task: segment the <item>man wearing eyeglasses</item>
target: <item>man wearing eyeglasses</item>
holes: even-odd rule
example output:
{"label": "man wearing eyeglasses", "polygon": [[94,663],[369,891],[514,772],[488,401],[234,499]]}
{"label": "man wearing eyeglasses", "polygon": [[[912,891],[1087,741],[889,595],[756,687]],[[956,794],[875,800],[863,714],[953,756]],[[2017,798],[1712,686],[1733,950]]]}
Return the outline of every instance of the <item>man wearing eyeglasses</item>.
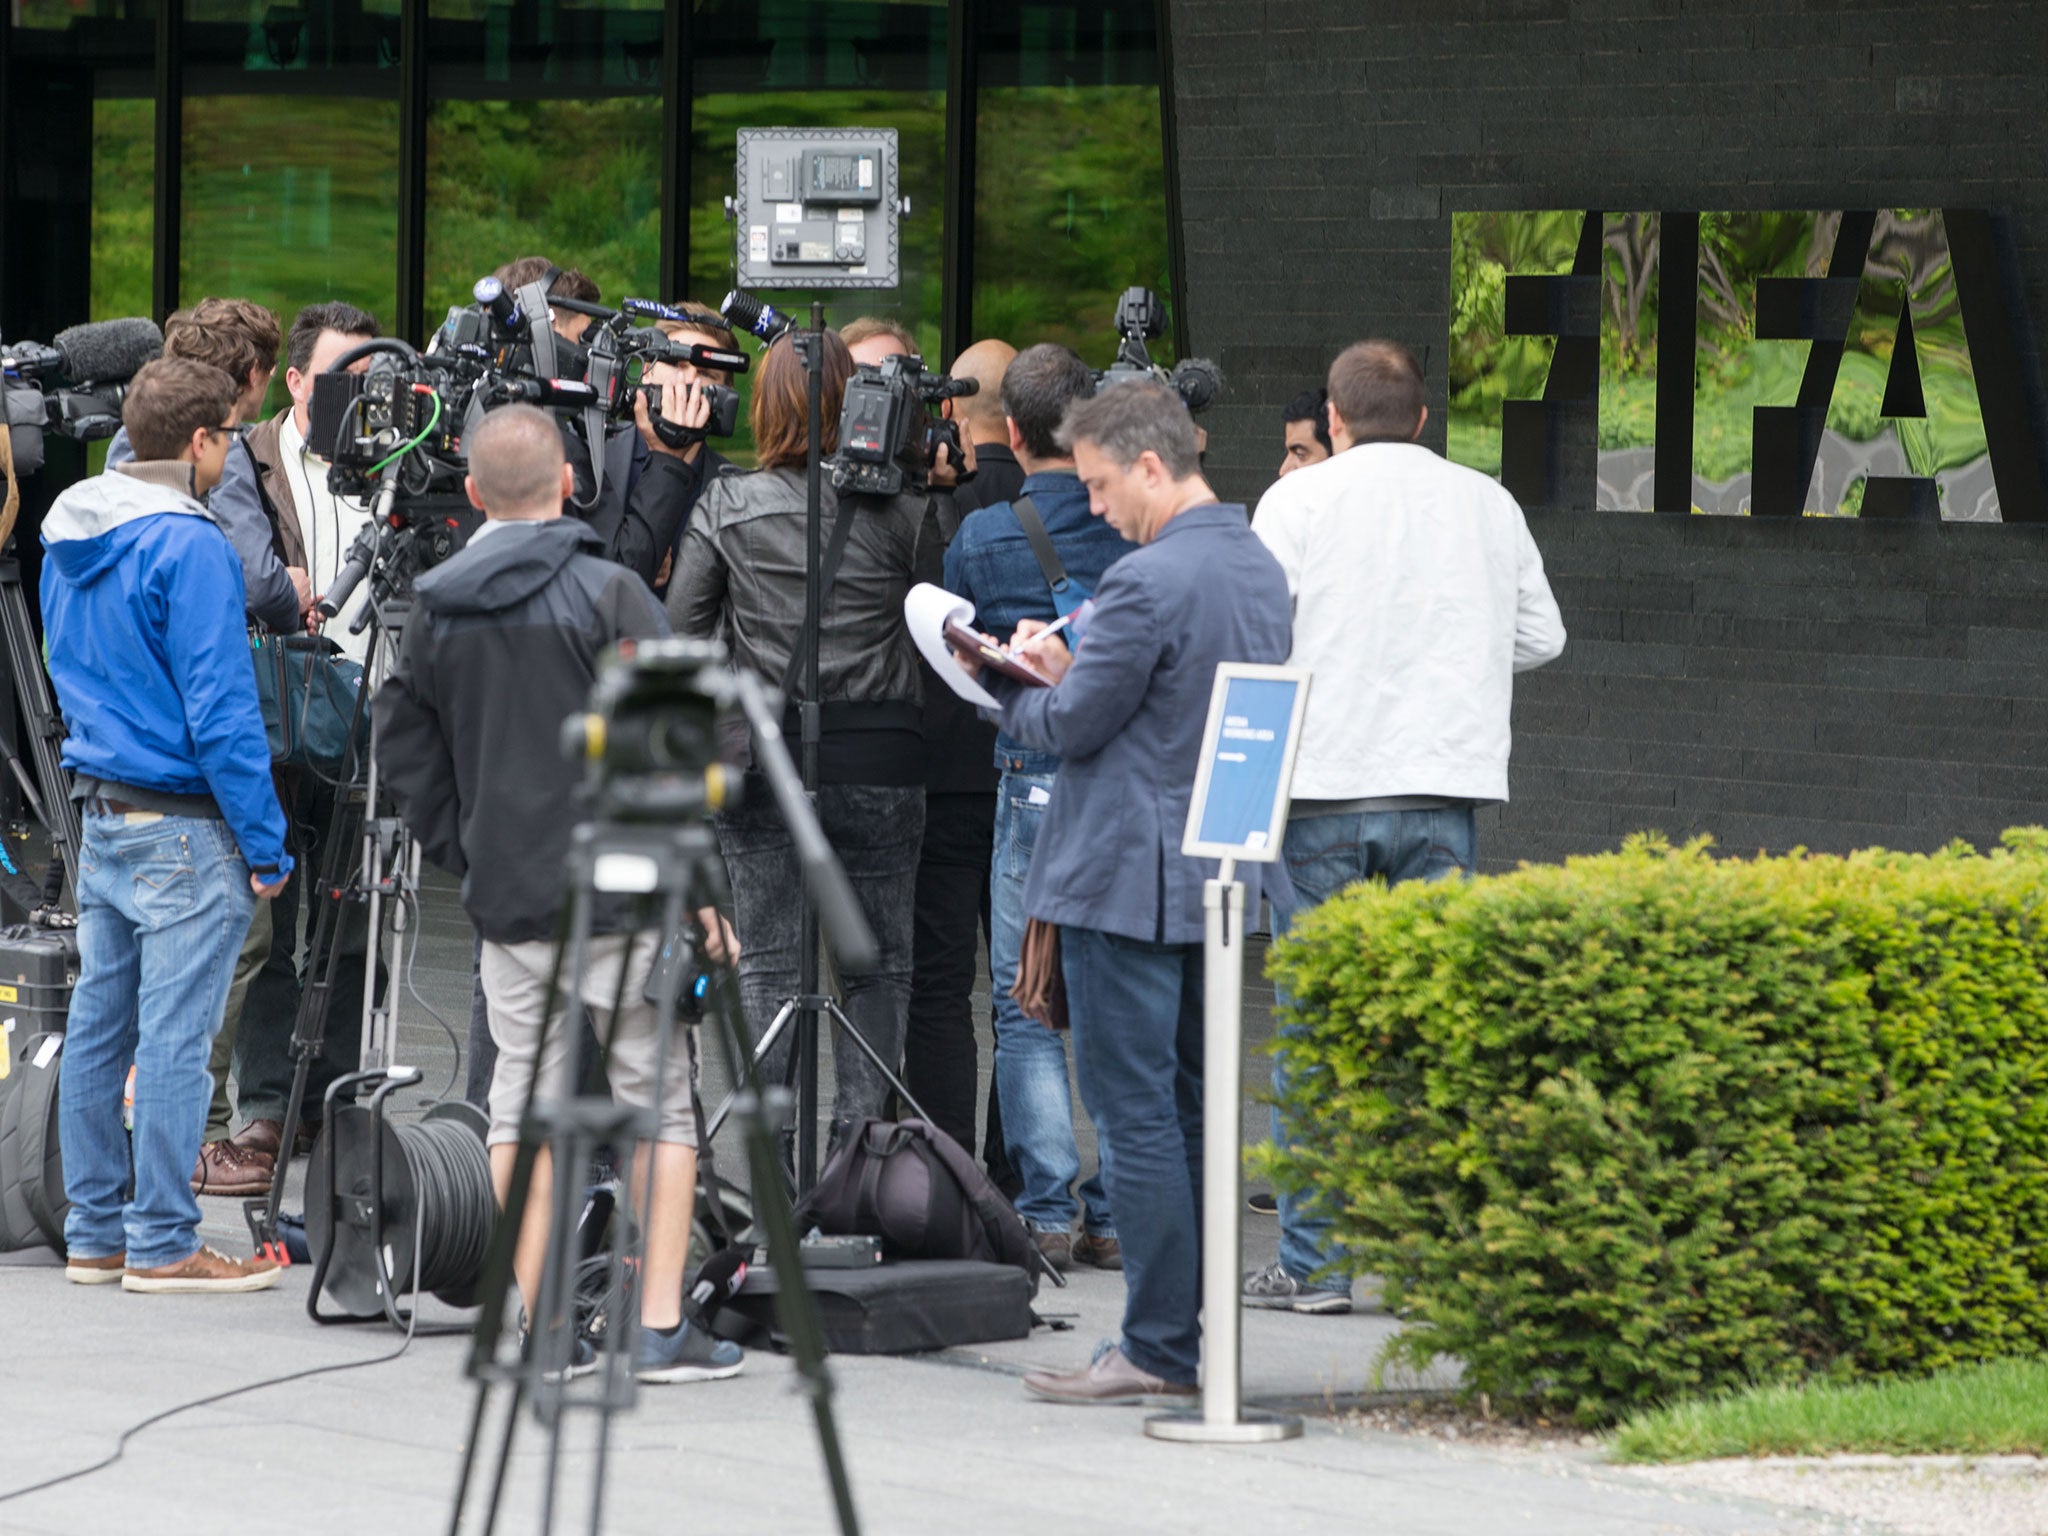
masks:
{"label": "man wearing eyeglasses", "polygon": [[[62,754],[84,814],[78,880],[80,973],[71,1004],[60,1085],[60,1132],[69,1208],[67,1278],[139,1292],[234,1292],[274,1286],[279,1271],[267,1258],[232,1259],[198,1242],[199,1207],[189,1184],[212,1087],[206,1059],[257,899],[276,896],[292,871],[243,624],[244,580],[236,548],[201,498],[218,483],[234,439],[237,381],[205,363],[166,357],[137,372],[123,409],[136,458],[64,492],[44,520],[41,594],[52,683],[69,731]],[[122,1125],[122,1084],[131,1063],[136,1067],[132,1140]]]}

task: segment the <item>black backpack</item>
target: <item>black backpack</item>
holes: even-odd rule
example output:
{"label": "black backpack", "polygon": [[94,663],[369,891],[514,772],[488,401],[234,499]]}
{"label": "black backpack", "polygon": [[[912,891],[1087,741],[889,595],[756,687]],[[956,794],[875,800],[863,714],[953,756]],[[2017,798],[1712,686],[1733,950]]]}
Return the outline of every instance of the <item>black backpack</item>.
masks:
{"label": "black backpack", "polygon": [[1022,1218],[957,1141],[925,1121],[867,1119],[832,1158],[797,1213],[800,1231],[814,1225],[827,1235],[866,1235],[881,1239],[886,1257],[910,1259],[964,1259],[1013,1265],[1035,1274],[1038,1251]]}
{"label": "black backpack", "polygon": [[63,1034],[45,1031],[12,1043],[11,1071],[0,1083],[0,1253],[46,1246],[64,1252],[64,1225],[69,1206],[64,1187],[58,1132],[58,1081]]}

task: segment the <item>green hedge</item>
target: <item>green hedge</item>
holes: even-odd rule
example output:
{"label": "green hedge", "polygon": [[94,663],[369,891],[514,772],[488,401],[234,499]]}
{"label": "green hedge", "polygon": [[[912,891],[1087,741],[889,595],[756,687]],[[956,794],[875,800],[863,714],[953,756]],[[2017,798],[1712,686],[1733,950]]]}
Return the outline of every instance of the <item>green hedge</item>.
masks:
{"label": "green hedge", "polygon": [[2048,832],[2007,832],[2002,850],[1725,860],[1645,836],[1612,853],[1463,883],[1354,888],[1302,918],[1273,952],[1269,971],[1295,998],[1289,1103],[1307,1129],[1297,1153],[1263,1160],[1282,1184],[1336,1191],[1349,1268],[1383,1275],[1389,1304],[1409,1322],[1387,1358],[1416,1365],[1441,1352],[1463,1361],[1468,1389],[1504,1403],[1600,1423],[1634,1407],[1764,1380],[1914,1372],[2048,1346],[2048,981]]}

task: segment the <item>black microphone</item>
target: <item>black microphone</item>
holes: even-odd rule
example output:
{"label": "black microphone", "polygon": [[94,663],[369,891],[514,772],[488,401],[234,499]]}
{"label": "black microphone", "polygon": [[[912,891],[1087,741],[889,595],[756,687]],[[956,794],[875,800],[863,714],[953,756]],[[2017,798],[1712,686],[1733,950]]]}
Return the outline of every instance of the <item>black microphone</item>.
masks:
{"label": "black microphone", "polygon": [[755,1250],[753,1244],[728,1246],[710,1255],[700,1267],[697,1280],[686,1298],[686,1308],[700,1325],[707,1325],[711,1314],[738,1293],[745,1281]]}
{"label": "black microphone", "polygon": [[477,280],[473,287],[473,300],[486,309],[501,329],[508,332],[515,331],[521,324],[520,312],[512,295],[507,292],[502,281],[494,276],[488,276]]}
{"label": "black microphone", "polygon": [[756,297],[741,290],[733,290],[726,295],[720,306],[720,312],[734,328],[744,330],[771,344],[796,326],[795,319]]}
{"label": "black microphone", "polygon": [[605,403],[599,391],[588,383],[567,379],[530,379],[514,378],[502,381],[501,394],[504,403],[522,403],[569,409],[589,408]]}
{"label": "black microphone", "polygon": [[73,383],[119,383],[130,379],[143,365],[163,355],[163,335],[152,319],[133,317],[73,326],[55,335],[52,347],[62,356],[62,374]]}

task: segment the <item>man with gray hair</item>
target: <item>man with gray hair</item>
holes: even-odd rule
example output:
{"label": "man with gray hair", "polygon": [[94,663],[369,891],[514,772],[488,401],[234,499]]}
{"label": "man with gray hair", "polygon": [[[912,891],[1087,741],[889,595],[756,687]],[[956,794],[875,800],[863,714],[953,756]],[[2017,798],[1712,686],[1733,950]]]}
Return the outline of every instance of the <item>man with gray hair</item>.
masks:
{"label": "man with gray hair", "polygon": [[1202,1141],[1203,886],[1217,865],[1180,853],[1215,670],[1220,662],[1281,663],[1290,649],[1290,601],[1281,569],[1249,531],[1243,506],[1221,505],[1200,472],[1195,424],[1172,389],[1142,380],[1114,385],[1068,406],[1057,441],[1071,455],[1093,513],[1138,547],[1106,569],[1072,653],[1042,619],[1021,619],[1012,639],[1055,683],[1031,689],[994,674],[983,680],[1001,703],[1003,732],[1032,751],[1057,754],[1062,762],[1031,860],[1023,902],[1030,917],[1057,925],[1080,1089],[1097,1131],[1128,1284],[1121,1340],[1103,1342],[1088,1365],[1069,1373],[1033,1372],[1024,1383],[1035,1396],[1072,1403],[1123,1403],[1192,1397],[1199,1363],[1199,1219]]}
{"label": "man with gray hair", "polygon": [[[574,803],[580,771],[559,749],[561,721],[586,707],[600,654],[619,640],[667,635],[666,615],[638,574],[604,559],[599,535],[561,511],[574,482],[555,420],[530,406],[506,406],[489,414],[469,436],[467,494],[488,519],[461,552],[417,580],[418,611],[407,627],[398,669],[376,696],[380,772],[427,856],[462,879],[462,903],[483,942],[480,965],[497,1060],[489,1095],[490,1162],[501,1202],[509,1188],[525,1106],[572,1094],[579,1032],[566,1029],[567,998],[553,995],[552,970]],[[680,1039],[657,1076],[660,1021],[644,995],[662,936],[654,928],[632,929],[629,905],[613,897],[597,902],[581,999],[605,1042],[612,1090],[622,1104],[661,1106],[657,1142],[635,1154],[633,1187],[653,1190],[641,1282],[640,1380],[662,1382],[719,1379],[739,1372],[741,1353],[684,1319],[682,1286],[695,1192],[697,1136],[689,1049]],[[537,1306],[551,1207],[552,1162],[544,1148],[535,1161],[529,1204],[513,1267],[530,1315]],[[725,959],[730,940],[714,910],[701,913],[713,958]],[[572,1372],[595,1364],[587,1340],[571,1344]]]}

